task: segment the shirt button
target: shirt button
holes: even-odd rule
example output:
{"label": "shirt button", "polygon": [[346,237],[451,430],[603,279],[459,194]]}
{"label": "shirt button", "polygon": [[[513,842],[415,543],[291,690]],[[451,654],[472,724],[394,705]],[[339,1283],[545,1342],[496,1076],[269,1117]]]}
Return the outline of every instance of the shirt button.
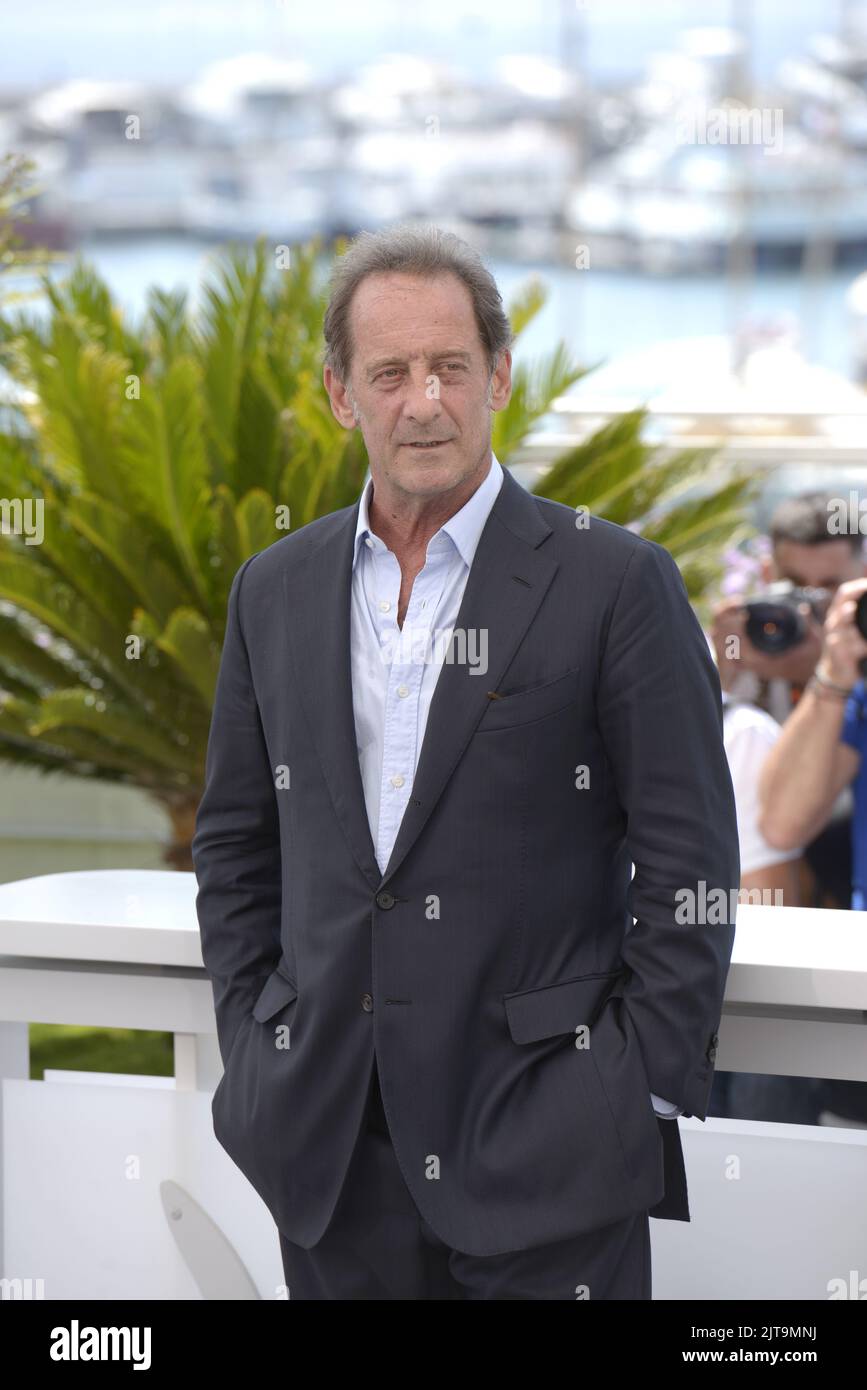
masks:
{"label": "shirt button", "polygon": [[394,896],[388,890],[383,890],[377,894],[375,900],[378,906],[384,909],[390,909],[394,904],[396,900]]}
{"label": "shirt button", "polygon": [[379,607],[380,611],[384,612],[389,612],[391,608],[390,602],[384,600],[379,602]]}
{"label": "shirt button", "polygon": [[403,776],[398,774],[389,779],[394,787],[399,788],[403,786],[405,780]]}
{"label": "shirt button", "polygon": [[369,993],[365,993],[361,999],[361,1003],[363,1010],[369,1013],[373,1011],[373,998]]}
{"label": "shirt button", "polygon": [[397,689],[397,695],[403,698],[409,695],[409,688],[405,685],[400,685]]}

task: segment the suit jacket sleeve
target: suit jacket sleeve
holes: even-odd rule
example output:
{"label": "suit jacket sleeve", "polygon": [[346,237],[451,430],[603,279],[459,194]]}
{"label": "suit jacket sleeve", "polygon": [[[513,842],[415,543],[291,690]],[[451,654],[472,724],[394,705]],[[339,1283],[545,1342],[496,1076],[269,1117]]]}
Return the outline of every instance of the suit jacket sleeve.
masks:
{"label": "suit jacket sleeve", "polygon": [[212,982],[220,1050],[224,1066],[238,1029],[280,956],[281,860],[275,785],[264,738],[240,617],[240,595],[244,573],[254,555],[236,572],[229,595],[226,631],[217,681],[206,758],[204,791],[198,808],[192,853],[198,888],[196,903],[204,964]]}
{"label": "suit jacket sleeve", "polygon": [[[675,561],[661,545],[641,538],[630,556],[613,608],[600,660],[597,694],[597,716],[610,773],[627,820],[627,843],[634,870],[626,901],[635,924],[627,932],[621,953],[628,970],[622,995],[640,1043],[652,1092],[681,1107],[684,1114],[705,1119],[713,1075],[718,1028],[735,930],[731,891],[740,888],[740,864],[734,792],[724,747],[722,703],[719,676]],[[722,909],[702,910],[702,902],[713,903],[715,888],[725,892]],[[696,910],[688,921],[688,895],[693,894]]]}

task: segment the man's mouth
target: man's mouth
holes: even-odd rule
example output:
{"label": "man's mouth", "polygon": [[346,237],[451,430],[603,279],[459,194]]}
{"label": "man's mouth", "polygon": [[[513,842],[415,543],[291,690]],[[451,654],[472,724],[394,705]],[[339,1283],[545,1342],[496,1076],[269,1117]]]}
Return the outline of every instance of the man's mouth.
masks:
{"label": "man's mouth", "polygon": [[449,442],[449,440],[435,440],[437,441],[421,442],[411,442],[405,447],[412,447],[418,449],[428,449],[440,447]]}

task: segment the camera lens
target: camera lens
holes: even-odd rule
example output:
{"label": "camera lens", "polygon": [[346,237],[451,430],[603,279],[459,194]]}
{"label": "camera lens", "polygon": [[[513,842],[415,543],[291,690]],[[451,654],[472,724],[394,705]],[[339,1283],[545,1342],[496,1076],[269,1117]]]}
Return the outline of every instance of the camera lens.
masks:
{"label": "camera lens", "polygon": [[806,633],[806,627],[802,616],[795,607],[786,604],[774,602],[753,601],[747,604],[748,614],[745,626],[746,635],[756,649],[767,654],[777,654],[787,651],[802,641]]}

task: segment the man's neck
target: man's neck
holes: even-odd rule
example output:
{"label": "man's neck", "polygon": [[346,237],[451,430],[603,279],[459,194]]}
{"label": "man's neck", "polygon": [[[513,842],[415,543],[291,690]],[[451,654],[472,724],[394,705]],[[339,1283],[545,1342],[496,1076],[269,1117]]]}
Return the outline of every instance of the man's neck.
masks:
{"label": "man's neck", "polygon": [[423,567],[428,542],[444,524],[462,508],[484,482],[492,466],[492,453],[488,452],[487,465],[448,493],[425,499],[418,499],[406,494],[395,494],[390,498],[383,487],[377,492],[376,482],[372,482],[368,503],[368,523],[370,528],[398,558],[402,568],[410,569],[418,562],[416,571]]}

